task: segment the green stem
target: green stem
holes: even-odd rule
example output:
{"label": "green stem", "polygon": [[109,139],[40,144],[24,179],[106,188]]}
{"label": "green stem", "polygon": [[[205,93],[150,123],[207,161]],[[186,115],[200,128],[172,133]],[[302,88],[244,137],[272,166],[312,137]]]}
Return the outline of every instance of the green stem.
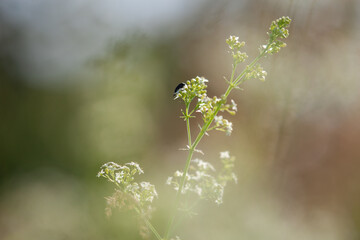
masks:
{"label": "green stem", "polygon": [[188,146],[191,147],[191,136],[190,125],[190,121],[189,110],[190,104],[187,104],[186,109],[186,116],[187,114],[186,121],[187,130],[188,140]]}
{"label": "green stem", "polygon": [[188,114],[189,110],[190,103],[186,103],[186,123],[188,138],[189,153],[187,159],[180,184],[179,188],[176,195],[175,204],[175,208],[173,209],[173,213],[168,223],[168,224],[164,239],[167,240],[169,236],[171,229],[172,226],[176,216],[178,207],[180,202],[180,198],[183,187],[185,183],[186,177],[190,164],[193,153],[195,149],[192,145],[191,139],[190,122]]}
{"label": "green stem", "polygon": [[141,215],[141,211],[136,207],[135,206],[135,210],[145,222],[149,229],[151,230],[158,240],[162,240],[161,236],[160,235],[154,227],[146,217],[142,214]]}
{"label": "green stem", "polygon": [[161,236],[160,235],[150,222],[147,218],[144,217],[144,220],[149,229],[152,231],[158,240],[162,240]]}
{"label": "green stem", "polygon": [[242,79],[245,75],[245,74],[249,72],[254,65],[258,62],[260,58],[264,56],[270,45],[269,43],[266,48],[266,49],[263,50],[260,55],[259,55],[244,69],[234,81],[234,85],[237,86],[244,82],[247,79]]}
{"label": "green stem", "polygon": [[[176,229],[184,220],[186,216],[183,215],[179,216],[179,217],[176,223],[174,224],[173,229]],[[200,199],[197,199],[187,210],[187,211],[191,211],[200,201]]]}
{"label": "green stem", "polygon": [[[154,227],[146,217],[146,216],[142,215],[140,210],[136,207],[134,209],[145,222],[148,227],[153,233],[157,238],[158,240],[162,240],[161,236],[160,235]],[[113,182],[122,190],[124,189],[114,180]],[[112,179],[107,176],[109,180],[110,179],[111,180]]]}
{"label": "green stem", "polygon": [[[214,113],[209,120],[205,123],[193,144],[191,144],[190,127],[189,119],[187,118],[186,124],[187,124],[188,133],[189,141],[189,152],[183,173],[179,188],[176,195],[174,212],[171,217],[166,231],[164,239],[168,240],[169,235],[176,216],[178,207],[180,202],[181,193],[185,184],[186,180],[187,173],[189,169],[192,156],[196,148],[196,147],[204,135],[215,117],[219,111],[221,107],[221,102],[217,107]],[[229,86],[224,96],[224,100],[228,96],[230,92],[233,88],[233,86]],[[186,111],[187,112],[188,110],[188,105]],[[235,71],[235,68],[233,68],[233,71]],[[232,78],[231,81],[233,80]]]}
{"label": "green stem", "polygon": [[188,113],[190,104],[186,102],[186,123],[188,136],[189,148],[189,152],[181,180],[179,188],[176,195],[175,204],[175,208],[173,209],[173,213],[168,223],[168,224],[164,239],[168,240],[171,229],[177,214],[177,210],[179,206],[181,197],[181,193],[185,184],[187,175],[190,165],[191,160],[194,152],[197,146],[203,137],[216,116],[220,110],[222,105],[226,100],[230,93],[232,89],[240,84],[245,80],[240,80],[256,63],[260,58],[264,56],[268,48],[268,47],[250,63],[248,67],[241,72],[238,77],[234,80],[236,65],[233,66],[230,82],[230,84],[227,89],[221,101],[216,108],[214,112],[210,118],[203,126],[201,130],[192,144],[191,142],[190,123]]}

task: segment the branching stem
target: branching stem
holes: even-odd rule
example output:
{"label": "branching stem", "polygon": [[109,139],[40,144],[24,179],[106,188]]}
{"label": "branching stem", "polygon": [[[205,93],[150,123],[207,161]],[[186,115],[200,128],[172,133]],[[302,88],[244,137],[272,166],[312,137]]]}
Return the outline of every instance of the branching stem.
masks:
{"label": "branching stem", "polygon": [[226,102],[227,98],[232,90],[239,85],[244,82],[245,79],[243,78],[248,71],[258,62],[260,58],[264,56],[268,48],[268,47],[262,51],[235,79],[236,64],[233,65],[230,83],[225,93],[222,98],[222,101],[219,102],[214,112],[206,123],[202,127],[194,142],[191,141],[190,123],[188,114],[189,112],[190,103],[186,103],[186,124],[188,136],[188,141],[189,151],[183,173],[178,190],[176,196],[173,212],[171,216],[165,233],[164,240],[168,240],[170,233],[172,229],[172,226],[176,217],[181,198],[181,193],[183,189],[186,182],[186,178],[190,165],[193,154],[197,146],[205,134],[208,130],[215,117],[221,109],[222,103]]}

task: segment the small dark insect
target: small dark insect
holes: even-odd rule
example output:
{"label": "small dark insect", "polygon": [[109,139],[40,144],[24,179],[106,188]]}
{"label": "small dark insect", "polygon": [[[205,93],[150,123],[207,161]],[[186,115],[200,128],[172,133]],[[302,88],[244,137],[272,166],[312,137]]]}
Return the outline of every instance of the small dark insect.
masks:
{"label": "small dark insect", "polygon": [[176,88],[175,88],[173,96],[175,97],[178,92],[185,86],[185,83],[180,83],[179,86],[178,84]]}

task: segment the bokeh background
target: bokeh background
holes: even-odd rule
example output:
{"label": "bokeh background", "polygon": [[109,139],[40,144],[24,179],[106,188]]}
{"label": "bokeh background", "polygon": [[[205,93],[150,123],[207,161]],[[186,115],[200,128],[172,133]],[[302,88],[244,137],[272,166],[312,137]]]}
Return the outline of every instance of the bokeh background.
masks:
{"label": "bokeh background", "polygon": [[123,163],[133,161],[140,163],[146,173],[139,178],[154,183],[160,196],[155,203],[157,210],[152,220],[160,232],[164,231],[174,193],[164,182],[176,169],[182,169],[187,152],[177,150],[186,146],[186,133],[184,123],[179,117],[182,104],[172,99],[173,90],[178,83],[199,75],[209,79],[209,95],[221,95],[226,86],[223,76],[230,76],[231,60],[224,40],[232,33],[247,43],[246,50],[251,59],[256,55],[258,46],[264,43],[268,27],[271,21],[286,14],[293,19],[287,47],[278,54],[263,60],[262,64],[268,72],[267,82],[250,81],[243,85],[244,91],[233,92],[231,97],[238,103],[238,115],[228,118],[234,123],[234,132],[230,138],[214,131],[199,146],[205,153],[204,159],[218,165],[220,151],[228,150],[237,157],[236,172],[239,178],[238,184],[230,184],[225,191],[224,204],[219,206],[204,201],[196,210],[199,214],[185,221],[176,233],[184,239],[268,239],[351,240],[360,239],[360,54],[360,2],[356,0],[312,0],[174,1],[46,0],[0,0],[0,240],[78,239],[141,239],[138,233],[136,217],[126,212],[115,212],[111,218],[104,216],[105,196],[111,195],[114,187],[103,179],[95,178],[99,167],[108,160]]}

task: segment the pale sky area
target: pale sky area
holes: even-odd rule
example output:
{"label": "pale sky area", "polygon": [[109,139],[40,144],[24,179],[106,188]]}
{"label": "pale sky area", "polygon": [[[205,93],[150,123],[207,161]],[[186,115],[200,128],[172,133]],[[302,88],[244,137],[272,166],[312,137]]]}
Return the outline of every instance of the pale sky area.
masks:
{"label": "pale sky area", "polygon": [[[105,49],[110,40],[120,40],[133,33],[140,33],[152,38],[164,36],[172,36],[186,20],[187,16],[193,15],[205,0],[192,1],[172,0],[173,1],[161,0],[152,1],[142,0],[137,1],[85,0],[66,0],[62,1],[52,0],[34,0],[30,1],[16,0],[1,0],[0,5],[0,18],[6,25],[19,29],[21,36],[7,51],[14,57],[26,76],[33,81],[55,81],[64,80],[63,75],[71,74],[86,63],[86,61],[102,53]],[[8,34],[5,29],[0,35],[0,39]]]}

